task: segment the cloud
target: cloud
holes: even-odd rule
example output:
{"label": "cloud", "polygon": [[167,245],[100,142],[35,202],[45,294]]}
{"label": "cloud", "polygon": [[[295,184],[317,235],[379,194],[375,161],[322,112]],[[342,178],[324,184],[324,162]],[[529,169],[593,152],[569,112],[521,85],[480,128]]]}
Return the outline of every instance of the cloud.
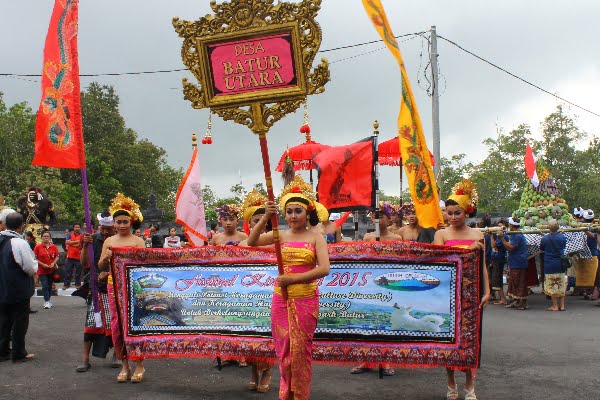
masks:
{"label": "cloud", "polygon": [[[598,87],[600,53],[589,50],[596,48],[596,16],[600,14],[600,3],[591,0],[572,2],[527,1],[479,2],[460,0],[452,2],[429,0],[410,3],[387,0],[384,4],[396,35],[429,30],[435,24],[439,34],[528,79],[579,104],[596,107],[593,94]],[[440,39],[438,45],[443,94],[440,99],[442,157],[465,152],[471,161],[479,161],[485,154],[482,140],[496,133],[496,122],[507,129],[528,121],[534,129],[556,106],[554,99],[496,70]],[[80,65],[82,73],[113,72],[181,68],[181,40],[171,27],[172,16],[193,20],[211,12],[208,1],[172,0],[106,0],[80,3]],[[315,140],[332,145],[354,142],[371,134],[373,121],[379,120],[382,141],[395,135],[400,92],[398,69],[392,57],[384,50],[331,64],[331,80],[324,93],[309,98],[310,121]],[[170,164],[185,168],[191,156],[190,141],[192,131],[204,136],[208,110],[194,110],[182,97],[181,80],[187,73],[170,73],[157,75],[95,78],[100,83],[114,85],[121,99],[121,111],[128,125],[141,135],[167,150]],[[261,157],[257,138],[245,128],[215,117],[213,121],[213,145],[200,147],[204,183],[211,185],[220,196],[228,195],[228,188],[239,181],[238,169],[248,187],[263,180]],[[12,2],[0,18],[0,35],[11,39],[0,42],[2,57],[1,72],[34,73],[41,71],[42,51],[53,1],[23,0]],[[322,50],[379,39],[359,1],[324,0],[318,18],[323,34]],[[421,38],[400,43],[427,137],[431,140],[431,100],[420,86],[427,86],[423,73],[427,60],[427,45]],[[268,135],[271,164],[273,168],[287,145],[294,145],[303,141],[298,129],[303,122],[300,111],[275,124]],[[0,88],[9,104],[25,100],[35,109],[39,101],[40,89],[37,83],[0,77]],[[399,170],[384,166],[381,170],[381,189],[390,194],[399,192]],[[381,43],[324,54],[331,62],[381,48]],[[593,133],[599,120],[573,108],[583,129]],[[282,188],[278,175],[273,175],[276,190]],[[84,78],[82,87],[92,80]]]}

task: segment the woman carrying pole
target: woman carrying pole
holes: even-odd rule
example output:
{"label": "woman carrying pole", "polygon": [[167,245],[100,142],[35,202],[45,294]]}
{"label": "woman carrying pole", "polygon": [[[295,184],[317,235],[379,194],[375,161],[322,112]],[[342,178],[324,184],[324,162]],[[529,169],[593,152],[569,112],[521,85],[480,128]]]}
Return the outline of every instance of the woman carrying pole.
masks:
{"label": "woman carrying pole", "polygon": [[[317,280],[328,275],[330,266],[327,245],[323,236],[307,229],[307,222],[314,226],[318,223],[315,205],[315,194],[310,186],[299,175],[283,189],[279,202],[280,208],[285,211],[285,217],[289,228],[280,234],[284,272],[277,277],[277,285],[274,289],[271,314],[273,340],[280,365],[280,382],[279,399],[284,400],[304,400],[309,398],[312,372],[312,342],[318,319],[319,303]],[[265,205],[265,214],[255,226],[247,240],[248,246],[266,246],[274,243],[273,231],[261,234],[269,219],[277,213],[277,206],[271,201]]]}

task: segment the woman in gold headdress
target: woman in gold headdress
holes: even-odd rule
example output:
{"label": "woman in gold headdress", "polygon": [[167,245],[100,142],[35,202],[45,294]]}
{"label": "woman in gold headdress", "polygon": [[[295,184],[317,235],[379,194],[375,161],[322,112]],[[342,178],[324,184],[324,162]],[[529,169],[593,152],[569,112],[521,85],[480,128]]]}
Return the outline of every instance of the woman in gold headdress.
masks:
{"label": "woman in gold headdress", "polygon": [[[475,216],[478,202],[478,195],[474,184],[468,180],[465,179],[454,186],[451,194],[445,203],[449,226],[446,228],[435,233],[433,244],[449,246],[453,246],[482,251],[481,257],[485,263],[484,244],[484,238],[483,233],[466,225],[466,219]],[[465,400],[477,400],[475,393],[474,383],[475,379],[473,370],[469,369],[464,371],[466,375],[465,392],[466,390]],[[458,399],[458,393],[454,370],[447,368],[447,376],[448,382],[447,399]],[[490,289],[487,269],[484,264],[483,273],[483,284],[484,292],[480,302],[480,308],[484,308],[490,298]],[[468,285],[464,281],[460,285]]]}
{"label": "woman in gold headdress", "polygon": [[[279,200],[280,207],[285,213],[288,229],[280,232],[284,270],[284,274],[277,276],[277,285],[274,289],[271,314],[272,332],[277,356],[279,360],[280,378],[279,398],[283,400],[293,399],[304,400],[309,398],[312,373],[312,342],[318,319],[319,303],[317,280],[328,275],[330,266],[326,241],[323,236],[307,229],[307,222],[314,226],[319,222],[315,206],[315,195],[311,187],[298,174],[284,189]],[[249,236],[248,246],[261,246],[274,244],[273,232],[261,233],[271,216],[277,214],[277,206],[272,202],[268,202],[265,208],[265,213]]]}
{"label": "woman in gold headdress", "polygon": [[[112,257],[112,247],[134,247],[145,248],[145,243],[142,238],[132,234],[132,228],[137,229],[143,220],[139,206],[131,198],[130,199],[119,192],[112,202],[108,212],[112,215],[117,234],[105,239],[98,264],[100,269],[105,270],[109,270]],[[142,360],[136,362],[135,370],[132,374],[124,349],[115,347],[114,351],[117,357],[123,359],[122,368],[117,377],[118,382],[125,382],[130,379],[135,383],[143,382],[145,372]]]}
{"label": "woman in gold headdress", "polygon": [[[265,214],[265,209],[268,199],[257,190],[253,189],[245,198],[241,206],[241,212],[244,220],[243,227],[245,233],[249,235]],[[262,361],[251,362],[251,379],[247,389],[261,393],[267,392],[270,388],[271,374],[271,369],[274,363]],[[260,233],[272,231],[269,220]],[[247,240],[244,240],[238,244],[241,246],[247,246]]]}

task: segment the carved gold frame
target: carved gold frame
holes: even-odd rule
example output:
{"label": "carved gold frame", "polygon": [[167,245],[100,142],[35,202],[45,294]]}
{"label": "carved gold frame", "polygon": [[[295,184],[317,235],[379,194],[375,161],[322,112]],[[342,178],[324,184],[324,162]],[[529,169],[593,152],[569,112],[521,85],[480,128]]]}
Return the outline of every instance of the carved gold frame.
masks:
{"label": "carved gold frame", "polygon": [[[279,2],[274,7],[273,0],[234,0],[217,5],[216,0],[211,0],[210,6],[215,15],[208,15],[196,21],[184,21],[173,17],[173,25],[178,35],[184,39],[182,47],[182,61],[198,80],[198,84],[190,83],[187,78],[183,78],[183,97],[192,103],[192,107],[198,109],[209,108],[225,120],[230,120],[249,127],[256,134],[265,134],[273,124],[287,114],[295,111],[306,99],[307,95],[322,93],[325,85],[330,79],[328,64],[325,59],[321,59],[321,63],[311,71],[312,65],[322,40],[321,29],[315,19],[322,0],[304,0],[298,3]],[[296,86],[235,94],[216,98],[212,92],[212,86],[207,46],[211,44],[264,36],[281,32],[292,33],[292,55],[294,59],[297,82]]]}

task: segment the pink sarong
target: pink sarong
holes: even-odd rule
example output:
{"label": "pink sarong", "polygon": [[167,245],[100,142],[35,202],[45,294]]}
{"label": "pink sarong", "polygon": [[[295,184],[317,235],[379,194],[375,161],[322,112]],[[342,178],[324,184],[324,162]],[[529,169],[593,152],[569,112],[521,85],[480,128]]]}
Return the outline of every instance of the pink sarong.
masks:
{"label": "pink sarong", "polygon": [[[281,288],[276,287],[273,295],[271,315],[272,325],[272,332],[276,353],[279,360],[280,379],[279,400],[304,400],[309,398],[312,374],[312,342],[318,319],[319,301],[316,281],[287,286],[287,300],[281,295]],[[289,274],[307,272],[315,267],[315,250],[313,244],[301,242],[287,242],[282,247],[282,253],[285,273]]]}

